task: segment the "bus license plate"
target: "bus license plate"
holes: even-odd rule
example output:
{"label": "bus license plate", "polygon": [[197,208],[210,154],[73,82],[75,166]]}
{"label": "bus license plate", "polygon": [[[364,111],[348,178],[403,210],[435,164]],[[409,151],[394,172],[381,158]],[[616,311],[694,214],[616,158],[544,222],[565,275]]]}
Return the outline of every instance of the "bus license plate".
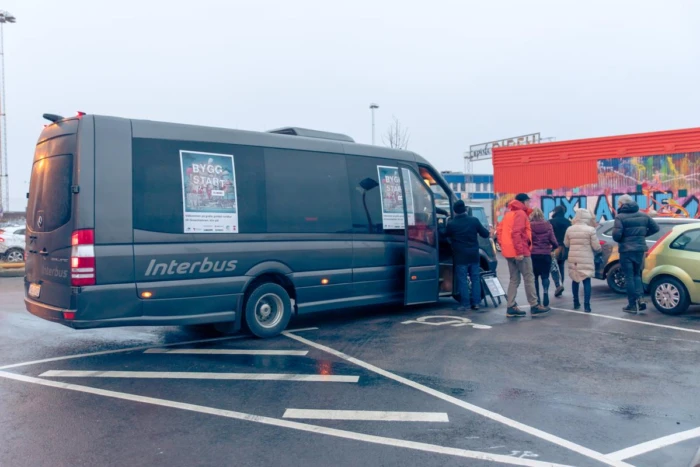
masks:
{"label": "bus license plate", "polygon": [[39,284],[30,284],[28,293],[30,297],[37,298],[39,298],[40,294],[41,285]]}

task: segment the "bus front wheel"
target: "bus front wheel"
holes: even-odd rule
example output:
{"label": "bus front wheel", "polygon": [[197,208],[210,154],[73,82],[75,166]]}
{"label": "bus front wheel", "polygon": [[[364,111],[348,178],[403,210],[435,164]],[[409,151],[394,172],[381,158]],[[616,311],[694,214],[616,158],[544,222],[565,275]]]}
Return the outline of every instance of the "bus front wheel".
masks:
{"label": "bus front wheel", "polygon": [[292,315],[292,308],[290,296],[282,286],[274,283],[263,283],[255,288],[246,299],[245,312],[246,324],[251,333],[257,337],[262,338],[267,338],[279,335],[287,326]]}

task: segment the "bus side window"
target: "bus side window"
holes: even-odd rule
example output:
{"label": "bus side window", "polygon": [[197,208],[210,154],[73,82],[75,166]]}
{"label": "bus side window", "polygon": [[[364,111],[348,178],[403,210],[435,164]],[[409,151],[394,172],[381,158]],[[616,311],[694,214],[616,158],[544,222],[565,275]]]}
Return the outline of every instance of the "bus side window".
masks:
{"label": "bus side window", "polygon": [[265,148],[265,162],[267,194],[267,224],[269,233],[337,233],[350,232],[351,226],[349,211],[350,201],[348,192],[345,188],[347,180],[347,169],[344,155],[338,154],[271,148]]}
{"label": "bus side window", "polygon": [[435,246],[435,230],[436,220],[433,214],[433,208],[431,196],[427,186],[411,172],[404,170],[404,181],[405,187],[411,187],[404,190],[412,194],[413,198],[413,214],[409,212],[409,218],[412,214],[415,219],[409,219],[408,239],[426,244],[430,246]]}
{"label": "bus side window", "polygon": [[360,234],[375,234],[404,235],[404,229],[397,229],[385,230],[382,209],[381,191],[379,184],[378,166],[397,166],[396,162],[382,159],[348,155],[347,160],[349,187],[351,202],[353,232]]}

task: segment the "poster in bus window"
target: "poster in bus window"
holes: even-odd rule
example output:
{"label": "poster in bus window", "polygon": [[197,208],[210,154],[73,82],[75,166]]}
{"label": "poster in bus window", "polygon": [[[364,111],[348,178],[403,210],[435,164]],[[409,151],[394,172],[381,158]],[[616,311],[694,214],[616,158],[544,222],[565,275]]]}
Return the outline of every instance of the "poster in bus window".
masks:
{"label": "poster in bus window", "polygon": [[408,169],[402,168],[404,184],[406,187],[406,192],[408,193],[407,200],[407,213],[409,227],[415,225],[415,218],[414,199],[412,191],[412,178],[411,173]]}
{"label": "poster in bus window", "polygon": [[[405,228],[404,217],[403,194],[401,187],[401,181],[398,167],[382,166],[377,166],[378,171],[380,194],[382,202],[382,210],[383,226],[384,230],[400,230]],[[410,184],[410,172],[404,169],[403,175],[406,177],[406,183],[408,196],[407,205],[407,209],[409,221],[409,225],[414,225],[415,219]]]}
{"label": "poster in bus window", "polygon": [[181,150],[180,155],[183,195],[184,233],[239,233],[235,166],[233,155],[209,153]]}

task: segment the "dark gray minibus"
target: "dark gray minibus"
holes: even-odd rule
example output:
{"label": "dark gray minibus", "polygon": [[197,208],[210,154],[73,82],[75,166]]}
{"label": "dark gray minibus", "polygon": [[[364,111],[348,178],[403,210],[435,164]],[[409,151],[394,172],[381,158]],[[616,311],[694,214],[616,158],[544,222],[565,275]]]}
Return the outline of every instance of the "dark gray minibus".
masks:
{"label": "dark gray minibus", "polygon": [[[46,114],[51,123],[44,128],[36,147],[28,196],[25,302],[30,313],[77,329],[114,326],[215,324],[220,331],[234,332],[244,323],[257,337],[270,337],[283,332],[293,314],[389,303],[420,304],[453,294],[451,254],[439,231],[450,214],[435,208],[433,190],[439,189],[451,200],[455,199],[443,178],[426,160],[411,152],[358,144],[345,135],[291,128],[262,133],[80,114],[72,119]],[[495,264],[485,257],[482,268],[492,270]]]}

